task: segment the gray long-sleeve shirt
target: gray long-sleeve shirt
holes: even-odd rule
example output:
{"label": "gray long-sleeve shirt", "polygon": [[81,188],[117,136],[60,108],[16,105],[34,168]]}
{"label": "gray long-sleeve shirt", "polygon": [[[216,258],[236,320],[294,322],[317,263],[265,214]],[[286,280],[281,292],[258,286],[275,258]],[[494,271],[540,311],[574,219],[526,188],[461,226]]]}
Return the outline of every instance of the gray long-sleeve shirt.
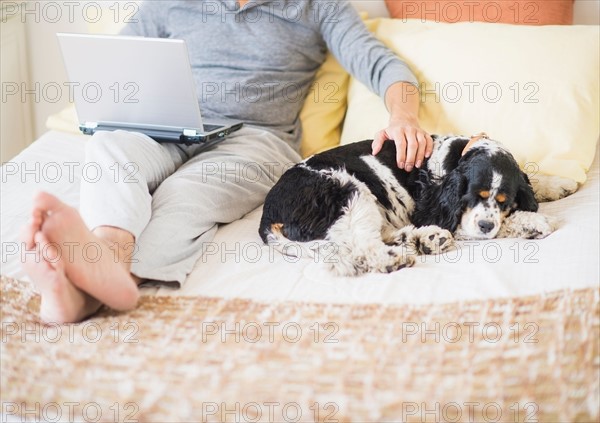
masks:
{"label": "gray long-sleeve shirt", "polygon": [[288,141],[297,144],[300,138],[299,113],[317,71],[326,58],[327,49],[331,50],[342,66],[377,94],[383,97],[389,85],[403,80],[417,85],[416,78],[407,66],[369,32],[352,6],[345,0],[254,0],[239,10],[236,0],[206,0],[156,1],[144,1],[137,13],[120,34],[185,39],[188,48],[202,113],[206,117],[226,117],[240,119],[249,124],[271,129]]}

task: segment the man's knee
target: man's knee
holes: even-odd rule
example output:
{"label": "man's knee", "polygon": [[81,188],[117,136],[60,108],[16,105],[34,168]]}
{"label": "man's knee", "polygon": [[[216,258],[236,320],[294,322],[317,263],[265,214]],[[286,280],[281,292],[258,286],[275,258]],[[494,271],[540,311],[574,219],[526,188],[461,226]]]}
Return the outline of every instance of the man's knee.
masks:
{"label": "man's knee", "polygon": [[286,170],[294,164],[282,163],[279,161],[266,159],[264,160],[254,160],[244,157],[228,157],[227,160],[203,161],[195,166],[200,175],[203,183],[224,185],[225,184],[247,185],[251,186],[256,184],[272,186]]}
{"label": "man's knee", "polygon": [[86,145],[86,151],[98,151],[111,150],[117,143],[116,137],[114,132],[100,131],[93,134]]}
{"label": "man's knee", "polygon": [[95,133],[87,143],[85,148],[86,162],[99,162],[101,163],[107,160],[114,161],[119,145],[119,140],[115,137],[113,132],[100,131]]}
{"label": "man's knee", "polygon": [[106,157],[119,161],[134,159],[137,151],[142,148],[147,148],[150,143],[156,143],[153,140],[140,134],[131,133],[123,131],[99,131],[94,134],[88,142],[86,146],[86,159],[91,160],[99,159]]}
{"label": "man's knee", "polygon": [[182,205],[194,206],[194,202],[190,203],[190,199],[195,198],[195,195],[200,188],[198,184],[187,178],[175,173],[163,181],[157,188],[152,195],[153,211],[160,214],[174,214],[182,212],[186,208]]}

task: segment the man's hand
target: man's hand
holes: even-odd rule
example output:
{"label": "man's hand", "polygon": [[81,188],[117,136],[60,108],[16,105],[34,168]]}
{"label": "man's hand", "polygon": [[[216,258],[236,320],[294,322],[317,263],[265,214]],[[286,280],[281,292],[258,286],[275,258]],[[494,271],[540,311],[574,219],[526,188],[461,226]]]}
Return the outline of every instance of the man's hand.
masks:
{"label": "man's hand", "polygon": [[420,168],[425,158],[429,158],[432,153],[433,147],[433,142],[431,136],[421,128],[416,120],[412,119],[405,120],[401,119],[391,121],[389,126],[385,129],[377,133],[372,144],[372,154],[375,155],[381,151],[384,143],[389,140],[394,140],[396,147],[396,158],[398,167],[407,171],[411,171],[414,167]]}
{"label": "man's hand", "polygon": [[433,141],[429,134],[420,127],[417,117],[419,106],[419,93],[418,88],[406,82],[398,82],[390,86],[385,94],[385,102],[390,114],[390,123],[387,128],[377,133],[372,144],[372,154],[376,155],[381,151],[384,142],[391,139],[395,142],[397,154],[397,166],[410,172],[414,166],[420,168],[425,158],[429,158],[433,149]]}

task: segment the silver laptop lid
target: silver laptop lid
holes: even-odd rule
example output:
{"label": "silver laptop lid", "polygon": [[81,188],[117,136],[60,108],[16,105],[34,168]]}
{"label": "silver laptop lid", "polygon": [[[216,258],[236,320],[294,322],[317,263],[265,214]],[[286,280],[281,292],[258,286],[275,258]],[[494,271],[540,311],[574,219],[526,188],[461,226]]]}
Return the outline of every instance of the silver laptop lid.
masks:
{"label": "silver laptop lid", "polygon": [[115,124],[133,127],[188,129],[202,129],[202,123],[195,86],[186,45],[183,40],[162,39],[138,37],[71,34],[57,34],[64,60],[80,124],[93,123]]}

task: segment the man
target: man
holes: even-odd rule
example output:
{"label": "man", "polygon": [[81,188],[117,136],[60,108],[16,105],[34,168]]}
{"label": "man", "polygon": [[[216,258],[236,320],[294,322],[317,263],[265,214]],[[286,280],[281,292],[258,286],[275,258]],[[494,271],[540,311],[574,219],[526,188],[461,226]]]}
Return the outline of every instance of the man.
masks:
{"label": "man", "polygon": [[[41,319],[50,322],[76,322],[94,313],[103,303],[119,311],[134,308],[139,297],[138,286],[144,279],[181,285],[203,252],[203,244],[211,241],[219,224],[235,221],[261,204],[268,191],[282,174],[286,165],[299,160],[300,121],[298,117],[306,93],[329,48],[346,69],[384,98],[391,115],[390,124],[375,136],[372,153],[377,154],[385,140],[393,140],[398,148],[398,167],[410,170],[431,154],[432,140],[420,127],[417,118],[419,100],[414,76],[405,65],[369,33],[350,4],[345,1],[305,0],[205,0],[201,1],[150,1],[143,3],[134,23],[128,24],[121,34],[184,39],[188,46],[194,75],[200,92],[201,107],[206,117],[227,117],[243,120],[246,125],[212,150],[196,154],[196,147],[158,143],[142,134],[119,131],[96,133],[86,146],[86,162],[96,162],[104,170],[98,183],[82,181],[79,212],[48,193],[36,194],[30,223],[22,231],[27,249],[39,248],[46,253],[41,259],[25,261],[24,267],[41,293]],[[92,260],[86,259],[84,246],[92,245],[101,252]],[[257,174],[250,178],[240,177],[239,169],[257,168]],[[299,90],[300,95],[290,95],[290,88]],[[115,169],[120,171],[120,178],[115,178]]]}

